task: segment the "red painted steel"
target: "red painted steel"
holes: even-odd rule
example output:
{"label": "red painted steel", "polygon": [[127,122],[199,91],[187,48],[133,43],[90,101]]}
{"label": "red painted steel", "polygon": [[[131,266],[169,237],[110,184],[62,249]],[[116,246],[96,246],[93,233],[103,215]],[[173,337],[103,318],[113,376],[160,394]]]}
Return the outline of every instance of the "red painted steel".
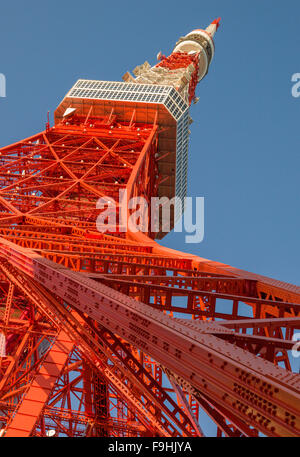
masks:
{"label": "red painted steel", "polygon": [[54,387],[56,380],[61,374],[63,369],[74,346],[74,342],[70,340],[63,330],[57,336],[55,342],[49,351],[45,359],[41,368],[26,392],[23,397],[19,407],[6,428],[6,437],[15,437],[13,436],[25,437],[31,434],[42,411]]}
{"label": "red painted steel", "polygon": [[[127,122],[112,111],[109,117],[98,116],[90,110],[86,116],[76,114],[37,134],[0,150],[0,330],[6,338],[5,356],[0,358],[0,436],[203,436],[200,420],[204,412],[216,425],[216,436],[298,436],[300,429],[300,378],[292,369],[293,334],[300,329],[300,288],[216,262],[162,247],[154,241],[155,233],[123,232],[110,225],[106,234],[97,232],[96,221],[101,211],[95,205],[100,196],[118,200],[120,190],[127,191],[127,199],[133,196],[156,197],[160,183],[173,177],[160,167],[157,154],[161,129],[156,115],[152,122],[136,122],[134,107]],[[197,54],[173,53],[157,65],[170,70],[196,65],[189,83],[189,102],[195,97]]]}

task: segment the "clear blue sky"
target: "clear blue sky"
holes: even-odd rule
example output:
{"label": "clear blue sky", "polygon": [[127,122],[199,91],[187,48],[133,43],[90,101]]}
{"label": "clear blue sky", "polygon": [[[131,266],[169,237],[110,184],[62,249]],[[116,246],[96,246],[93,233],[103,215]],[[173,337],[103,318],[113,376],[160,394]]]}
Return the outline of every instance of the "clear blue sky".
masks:
{"label": "clear blue sky", "polygon": [[53,111],[64,95],[78,78],[109,80],[119,80],[124,73],[147,60],[154,65],[157,52],[169,53],[178,38],[193,29],[205,27],[218,16],[222,16],[222,24],[216,36],[216,54],[208,75],[200,84],[197,91],[201,101],[190,110],[193,120],[189,156],[189,196],[205,196],[205,239],[200,245],[184,244],[184,235],[171,233],[163,240],[168,246],[290,282],[299,284],[299,225],[300,221],[299,200],[299,138],[300,98],[296,99],[291,96],[291,75],[300,71],[299,0],[290,0],[285,3],[272,0],[190,0],[186,2],[162,1],[122,1],[106,2],[97,0],[73,1],[12,1],[1,4],[0,30],[1,48],[0,72],[7,76],[7,98],[0,98],[0,146],[5,145],[31,135],[44,128],[47,110]]}

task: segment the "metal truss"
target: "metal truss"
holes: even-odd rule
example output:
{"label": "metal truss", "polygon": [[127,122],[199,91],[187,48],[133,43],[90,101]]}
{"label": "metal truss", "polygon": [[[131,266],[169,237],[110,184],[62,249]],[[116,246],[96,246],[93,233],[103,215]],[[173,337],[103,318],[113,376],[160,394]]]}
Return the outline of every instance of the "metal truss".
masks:
{"label": "metal truss", "polygon": [[[174,189],[173,157],[168,157],[166,143],[173,141],[174,125],[161,124],[158,109],[144,105],[124,104],[122,113],[113,105],[108,113],[97,112],[98,106],[83,101],[84,110],[58,120],[55,126],[0,150],[0,330],[5,338],[5,354],[0,360],[0,436],[18,436],[204,436],[201,419],[204,413],[214,422],[217,436],[298,436],[300,429],[300,380],[291,357],[294,333],[300,329],[300,288],[278,281],[195,256],[178,252],[158,245],[154,239],[164,233],[123,231],[108,220],[106,234],[97,231],[96,221],[102,210],[96,207],[99,197],[116,203],[117,223],[123,216],[119,200],[120,191],[126,192],[127,198],[143,196],[148,202],[152,196],[160,196],[163,188]],[[160,65],[171,70],[179,65],[196,65],[196,57],[184,55],[165,59]],[[194,74],[188,87],[189,101],[194,97],[196,78]],[[143,111],[143,120],[135,119]]]}

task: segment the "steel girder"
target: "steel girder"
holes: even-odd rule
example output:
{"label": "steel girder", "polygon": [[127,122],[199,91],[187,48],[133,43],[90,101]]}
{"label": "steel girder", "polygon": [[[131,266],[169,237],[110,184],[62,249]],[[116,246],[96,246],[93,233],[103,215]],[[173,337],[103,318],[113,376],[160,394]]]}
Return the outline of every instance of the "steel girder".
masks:
{"label": "steel girder", "polygon": [[259,432],[271,436],[293,436],[299,434],[299,376],[291,372],[290,352],[294,330],[299,329],[300,289],[294,286],[159,246],[153,240],[154,234],[117,233],[99,234],[95,225],[97,214],[96,201],[101,195],[117,199],[120,188],[127,190],[128,196],[141,195],[148,197],[157,193],[158,185],[167,176],[159,175],[156,153],[158,131],[157,125],[118,124],[116,117],[114,129],[104,126],[89,130],[79,118],[74,125],[60,125],[1,150],[0,163],[1,305],[0,328],[6,337],[6,357],[1,358],[0,401],[3,434],[10,436],[19,434],[43,436],[53,429],[58,435],[165,436],[198,436],[203,433],[198,425],[200,411],[204,411],[218,426],[218,435],[235,436],[255,436]]}

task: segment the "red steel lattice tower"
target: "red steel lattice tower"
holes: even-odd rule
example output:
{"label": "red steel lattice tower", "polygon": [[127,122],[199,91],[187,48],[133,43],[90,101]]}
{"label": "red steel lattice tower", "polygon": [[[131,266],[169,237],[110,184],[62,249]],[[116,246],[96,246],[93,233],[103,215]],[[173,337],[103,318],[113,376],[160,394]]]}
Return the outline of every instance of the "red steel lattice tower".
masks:
{"label": "red steel lattice tower", "polygon": [[[300,287],[295,286],[158,245],[154,238],[162,238],[166,232],[163,220],[157,219],[158,231],[135,231],[130,224],[132,213],[127,204],[132,198],[142,196],[148,203],[152,197],[185,198],[190,103],[195,99],[195,86],[206,74],[214,54],[213,37],[220,23],[217,19],[205,30],[195,30],[179,40],[170,56],[158,55],[158,63],[153,68],[146,62],[134,70],[134,76],[125,73],[123,82],[78,80],[55,111],[55,126],[0,150],[0,337],[0,435],[4,437],[21,436],[204,436],[201,423],[205,413],[215,424],[217,436],[299,436],[299,375],[292,372],[290,354],[295,342],[292,335],[300,328]],[[170,215],[171,222],[178,213],[175,209]],[[105,208],[99,204],[99,199],[105,199]],[[114,208],[119,224],[114,223]]]}

